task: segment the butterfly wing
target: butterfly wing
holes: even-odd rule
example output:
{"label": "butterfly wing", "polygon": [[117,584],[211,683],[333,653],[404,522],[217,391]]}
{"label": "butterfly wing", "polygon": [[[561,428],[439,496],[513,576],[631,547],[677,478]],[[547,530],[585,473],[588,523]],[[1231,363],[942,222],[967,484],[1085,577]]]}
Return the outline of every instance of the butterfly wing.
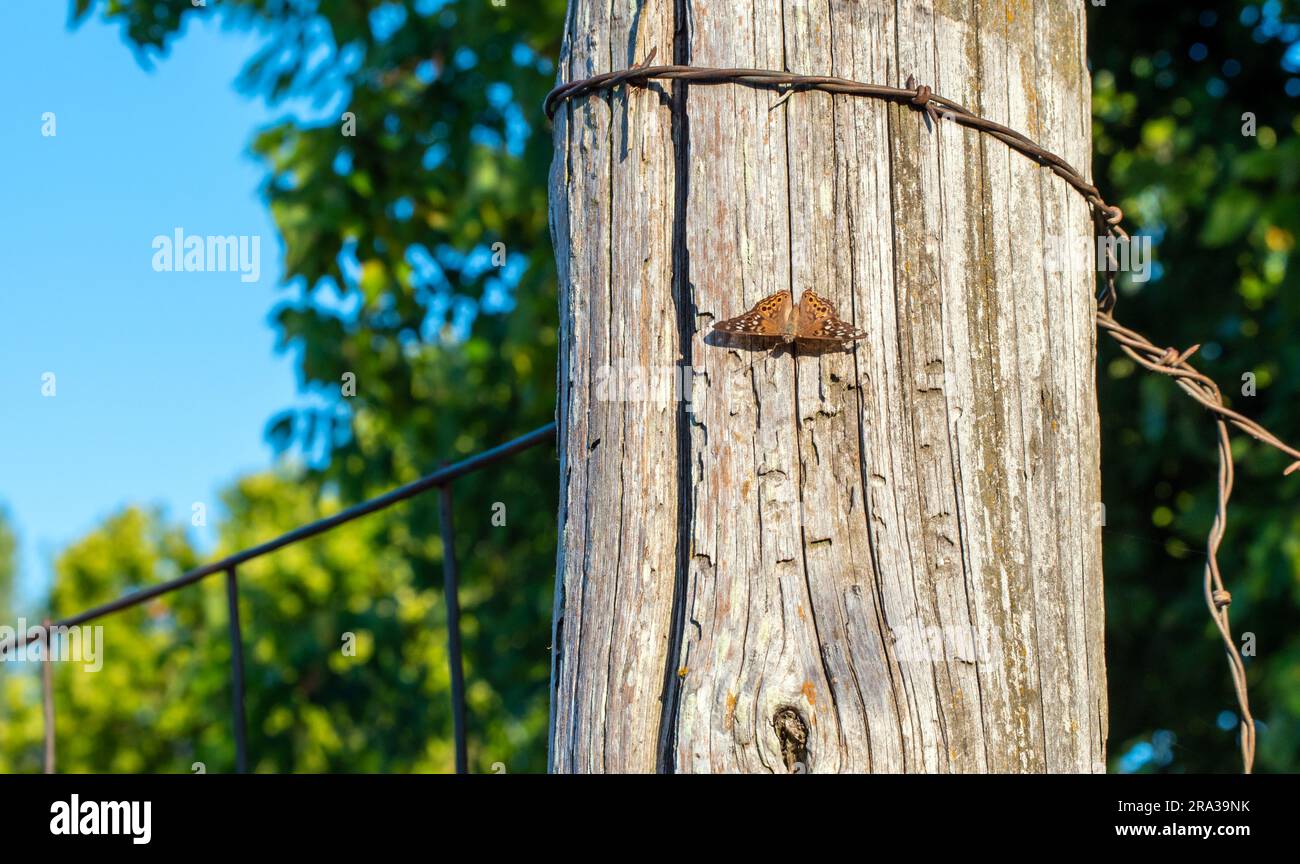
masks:
{"label": "butterfly wing", "polygon": [[796,339],[836,341],[846,342],[866,337],[867,333],[840,319],[829,302],[810,290],[805,290],[800,299],[795,334]]}
{"label": "butterfly wing", "polygon": [[713,325],[714,330],[732,334],[756,336],[774,336],[778,337],[786,335],[793,304],[790,291],[781,291],[763,299],[747,312],[739,316],[721,321]]}

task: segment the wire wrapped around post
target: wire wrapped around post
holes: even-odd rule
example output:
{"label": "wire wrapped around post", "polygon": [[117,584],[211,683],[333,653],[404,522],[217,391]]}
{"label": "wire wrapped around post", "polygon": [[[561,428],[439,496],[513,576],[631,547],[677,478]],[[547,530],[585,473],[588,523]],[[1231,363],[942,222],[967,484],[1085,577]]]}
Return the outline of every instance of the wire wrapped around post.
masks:
{"label": "wire wrapped around post", "polygon": [[[1130,238],[1122,226],[1123,210],[1106,202],[1097,187],[1061,157],[1050,152],[1020,132],[976,114],[909,77],[904,87],[870,84],[837,77],[809,75],[762,69],[695,67],[687,65],[650,65],[657,52],[653,48],[644,61],[624,70],[609,72],[557,86],[547,95],[542,108],[551,120],[562,102],[623,86],[648,87],[651,80],[687,82],[693,84],[729,84],[777,90],[780,94],[771,107],[781,105],[795,93],[811,90],[880,99],[906,105],[927,115],[936,130],[941,119],[988,134],[1059,176],[1082,196],[1090,209],[1098,237],[1126,243]],[[1112,315],[1117,302],[1115,242],[1105,243],[1106,260],[1095,315],[1096,325],[1107,332],[1132,359],[1149,371],[1171,376],[1182,390],[1215,414],[1219,467],[1216,516],[1208,541],[1204,589],[1208,610],[1223,639],[1241,717],[1241,749],[1244,774],[1252,772],[1255,749],[1255,725],[1250,709],[1244,661],[1231,632],[1228,614],[1231,596],[1224,585],[1217,558],[1225,530],[1234,474],[1228,427],[1229,423],[1294,460],[1284,471],[1284,476],[1300,470],[1300,453],[1254,421],[1227,407],[1216,383],[1186,362],[1199,345],[1182,352],[1158,348],[1145,337],[1117,323]]]}

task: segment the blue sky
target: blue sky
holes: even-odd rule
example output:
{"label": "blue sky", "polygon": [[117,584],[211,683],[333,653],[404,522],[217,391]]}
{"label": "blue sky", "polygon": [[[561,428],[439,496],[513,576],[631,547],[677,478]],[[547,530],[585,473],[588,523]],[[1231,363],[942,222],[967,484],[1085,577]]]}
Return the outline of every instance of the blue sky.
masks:
{"label": "blue sky", "polygon": [[[0,224],[0,502],[15,524],[21,543],[20,596],[30,602],[47,588],[58,551],[127,503],[161,504],[174,520],[188,522],[192,502],[206,502],[210,526],[217,522],[216,492],[238,475],[272,465],[272,454],[262,435],[266,421],[276,411],[299,402],[291,356],[276,354],[268,316],[277,295],[283,251],[257,189],[263,172],[246,150],[255,130],[275,118],[265,104],[237,93],[232,82],[259,42],[255,35],[192,22],[168,56],[143,69],[115,26],[92,19],[70,31],[67,3],[59,0],[8,0],[0,14],[9,38],[0,59],[0,187],[5,191]],[[246,284],[235,272],[154,272],[152,238],[178,228],[197,235],[261,235],[261,281]],[[42,396],[42,375],[53,371],[58,395]],[[42,136],[42,115],[54,112],[57,135]],[[205,529],[191,529],[203,548],[212,542]]]}

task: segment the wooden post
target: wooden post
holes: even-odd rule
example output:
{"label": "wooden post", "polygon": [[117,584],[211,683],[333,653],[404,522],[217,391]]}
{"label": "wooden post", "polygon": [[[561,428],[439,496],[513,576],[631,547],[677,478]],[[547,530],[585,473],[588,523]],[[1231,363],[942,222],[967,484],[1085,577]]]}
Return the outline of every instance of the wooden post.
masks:
{"label": "wooden post", "polygon": [[[881,100],[798,91],[773,110],[774,91],[734,85],[653,84],[564,102],[555,117],[550,207],[562,298],[559,391],[561,506],[554,635],[551,762],[552,771],[815,772],[1086,772],[1104,769],[1106,720],[1091,223],[1083,200],[1063,182],[995,139]],[[655,47],[659,62],[775,69],[900,85],[910,76],[983,115],[1022,131],[1084,170],[1091,162],[1083,5],[1039,2],[960,3],[907,0],[653,0],[629,4],[571,0],[558,78],[565,82],[638,63]],[[850,352],[754,351],[710,336],[710,324],[785,288],[814,289],[871,335]],[[692,402],[644,387],[686,368]]]}

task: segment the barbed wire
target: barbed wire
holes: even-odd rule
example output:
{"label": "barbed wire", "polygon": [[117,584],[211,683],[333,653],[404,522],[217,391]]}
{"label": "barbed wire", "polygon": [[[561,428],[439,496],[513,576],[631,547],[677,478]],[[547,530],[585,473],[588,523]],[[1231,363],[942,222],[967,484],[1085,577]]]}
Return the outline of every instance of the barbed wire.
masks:
{"label": "barbed wire", "polygon": [[[652,49],[644,61],[627,69],[599,74],[555,87],[544,100],[543,111],[552,120],[561,102],[623,85],[647,87],[653,79],[699,84],[735,84],[784,91],[771,107],[777,107],[795,92],[814,90],[835,94],[869,97],[905,104],[927,115],[937,130],[940,119],[988,134],[1051,171],[1082,195],[1090,209],[1097,235],[1128,243],[1130,235],[1122,228],[1123,210],[1106,202],[1097,187],[1067,162],[1016,130],[976,114],[909,77],[904,87],[870,84],[832,76],[811,76],[771,70],[670,65],[650,66],[658,49]],[[1096,324],[1117,342],[1123,352],[1148,371],[1169,376],[1191,397],[1215,415],[1219,464],[1216,516],[1208,538],[1204,588],[1207,609],[1224,642],[1230,673],[1241,715],[1240,745],[1244,773],[1252,773],[1255,750],[1255,723],[1250,710],[1247,678],[1243,659],[1231,631],[1228,611],[1232,597],[1225,587],[1217,557],[1226,528],[1228,505],[1236,475],[1228,427],[1229,423],[1295,460],[1284,470],[1284,477],[1300,469],[1300,451],[1290,446],[1255,421],[1227,407],[1217,383],[1186,362],[1200,348],[1199,344],[1183,351],[1158,347],[1143,335],[1118,323],[1112,315],[1117,301],[1116,274],[1119,269],[1113,244],[1107,244],[1102,288],[1097,295]]]}

